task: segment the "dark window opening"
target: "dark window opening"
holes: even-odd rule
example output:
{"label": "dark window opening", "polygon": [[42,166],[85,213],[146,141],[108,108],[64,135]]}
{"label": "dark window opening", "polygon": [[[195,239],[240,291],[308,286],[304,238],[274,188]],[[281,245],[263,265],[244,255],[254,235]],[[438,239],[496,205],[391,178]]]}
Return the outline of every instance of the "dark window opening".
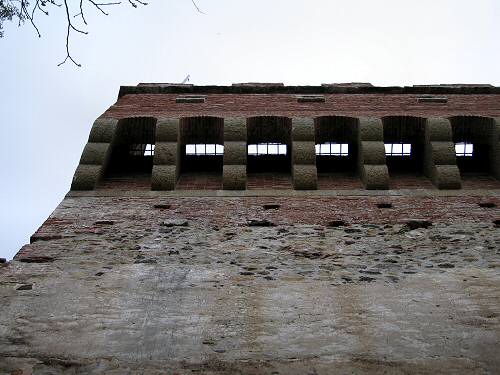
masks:
{"label": "dark window opening", "polygon": [[291,169],[291,119],[284,117],[279,117],[264,116],[260,117],[255,117],[247,119],[247,156],[247,168],[249,173],[273,172],[290,173]]}
{"label": "dark window opening", "polygon": [[425,119],[423,118],[408,116],[390,116],[382,118],[386,163],[390,176],[389,189],[433,189],[435,188],[431,181],[424,175],[424,155],[425,133]]}
{"label": "dark window opening", "polygon": [[180,123],[180,174],[177,186],[177,189],[198,190],[210,189],[215,190],[222,188],[223,153],[224,151],[224,122],[223,118],[205,116],[195,117],[181,118]]}
{"label": "dark window opening", "polygon": [[117,125],[116,134],[115,138],[111,146],[111,153],[110,158],[101,187],[105,188],[107,186],[114,187],[119,185],[119,187],[137,189],[149,189],[152,169],[155,141],[156,119],[151,117],[134,117],[120,120]]}
{"label": "dark window opening", "polygon": [[390,173],[412,173],[421,174],[423,170],[424,140],[424,131],[425,119],[416,117],[404,116],[390,116],[383,118],[384,141],[386,156],[386,162]]}
{"label": "dark window opening", "polygon": [[472,174],[476,173],[487,175],[492,167],[492,139],[494,127],[493,119],[474,116],[451,117],[450,119],[457,160],[457,165],[463,178],[465,174]]}
{"label": "dark window opening", "polygon": [[362,187],[356,171],[357,167],[358,150],[357,137],[358,119],[349,117],[337,116],[325,116],[314,119],[315,134],[316,164],[318,175],[318,189],[358,189]]}
{"label": "dark window opening", "polygon": [[247,183],[248,189],[292,189],[291,174],[291,133],[292,123],[290,118],[274,116],[260,116],[247,119]]}

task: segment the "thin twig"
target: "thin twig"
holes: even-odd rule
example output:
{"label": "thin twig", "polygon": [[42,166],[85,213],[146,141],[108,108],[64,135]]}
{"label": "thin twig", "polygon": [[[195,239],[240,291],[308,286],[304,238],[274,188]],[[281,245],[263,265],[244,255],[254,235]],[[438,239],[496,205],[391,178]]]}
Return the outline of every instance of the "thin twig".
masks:
{"label": "thin twig", "polygon": [[195,0],[191,0],[191,1],[199,13],[205,14],[207,14],[202,11],[200,9],[196,3]]}

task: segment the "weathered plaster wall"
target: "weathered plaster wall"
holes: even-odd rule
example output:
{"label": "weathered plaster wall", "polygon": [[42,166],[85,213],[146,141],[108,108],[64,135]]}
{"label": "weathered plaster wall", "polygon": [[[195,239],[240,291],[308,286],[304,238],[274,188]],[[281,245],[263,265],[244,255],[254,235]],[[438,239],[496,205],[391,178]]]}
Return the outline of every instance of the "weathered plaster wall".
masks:
{"label": "weathered plaster wall", "polygon": [[330,374],[333,370],[348,373],[493,373],[499,368],[500,330],[500,247],[499,208],[500,198],[486,191],[476,196],[374,196],[304,197],[278,196],[246,197],[171,197],[159,194],[148,198],[116,193],[114,197],[68,196],[12,262],[0,267],[0,373],[12,374],[137,373],[152,374],[233,373]]}

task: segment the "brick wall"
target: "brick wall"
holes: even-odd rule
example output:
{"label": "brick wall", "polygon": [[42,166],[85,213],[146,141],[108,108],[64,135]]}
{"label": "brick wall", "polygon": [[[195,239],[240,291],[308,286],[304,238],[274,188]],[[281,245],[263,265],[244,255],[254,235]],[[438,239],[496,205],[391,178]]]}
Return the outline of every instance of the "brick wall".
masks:
{"label": "brick wall", "polygon": [[325,103],[298,103],[295,95],[285,94],[207,94],[205,103],[176,103],[177,94],[135,94],[123,96],[101,116],[105,117],[124,118],[130,116],[145,116],[168,117],[197,116],[246,117],[262,115],[305,117],[314,117],[331,115],[348,116],[372,116],[379,117],[393,115],[406,115],[428,117],[445,117],[463,115],[472,115],[496,117],[500,116],[500,95],[446,95],[449,101],[445,104],[437,103],[419,103],[417,98],[421,95],[349,94],[333,94],[325,95]]}

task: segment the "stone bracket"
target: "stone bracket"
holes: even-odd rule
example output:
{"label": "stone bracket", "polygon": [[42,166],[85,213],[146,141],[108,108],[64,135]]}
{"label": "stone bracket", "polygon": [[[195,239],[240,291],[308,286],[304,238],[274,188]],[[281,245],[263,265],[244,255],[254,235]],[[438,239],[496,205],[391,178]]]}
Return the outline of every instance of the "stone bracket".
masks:
{"label": "stone bracket", "polygon": [[102,177],[108,164],[111,152],[111,145],[115,137],[118,120],[111,118],[99,118],[94,123],[91,129],[88,142],[84,149],[78,166],[72,179],[71,190],[93,190],[98,182]]}
{"label": "stone bracket", "polygon": [[460,173],[457,166],[454,144],[452,140],[452,128],[449,120],[445,118],[427,118],[425,125],[424,164],[424,173],[438,189],[461,189],[461,182]]}
{"label": "stone bracket", "polygon": [[360,178],[367,190],[387,190],[389,187],[389,175],[386,163],[383,135],[383,127],[382,120],[378,118],[359,118],[358,131],[358,171]]}
{"label": "stone bracket", "polygon": [[316,164],[315,141],[314,120],[311,118],[292,118],[292,145],[291,149],[292,163],[292,176],[294,189],[299,190],[317,190],[317,171]]}
{"label": "stone bracket", "polygon": [[160,119],[157,121],[156,128],[155,151],[153,161],[153,166],[151,178],[151,190],[174,190],[178,179],[180,167],[180,145],[178,141],[179,137],[179,119],[172,118]]}
{"label": "stone bracket", "polygon": [[247,127],[245,118],[224,118],[224,145],[223,168],[223,189],[228,190],[245,190],[247,186]]}

